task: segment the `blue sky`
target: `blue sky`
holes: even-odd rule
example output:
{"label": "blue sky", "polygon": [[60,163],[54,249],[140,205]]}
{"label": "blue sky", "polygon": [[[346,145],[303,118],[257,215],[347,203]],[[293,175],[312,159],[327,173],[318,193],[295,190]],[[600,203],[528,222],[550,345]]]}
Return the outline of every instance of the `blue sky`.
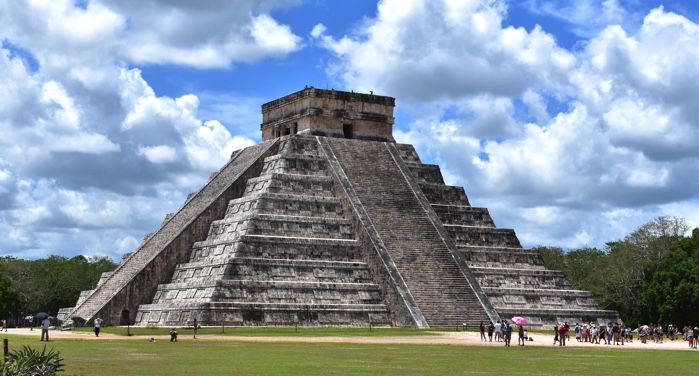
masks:
{"label": "blue sky", "polygon": [[51,254],[119,256],[136,248],[144,235],[157,228],[165,214],[177,210],[189,192],[197,190],[234,150],[259,142],[260,104],[309,85],[390,95],[397,99],[395,134],[399,142],[414,143],[424,162],[439,163],[449,184],[464,186],[473,205],[489,207],[497,226],[515,228],[525,246],[600,247],[660,215],[677,215],[699,227],[699,147],[699,3],[686,1],[596,0],[576,1],[533,0],[371,1],[288,0],[175,2],[155,0],[21,1],[0,0],[0,233],[0,255],[34,258]]}

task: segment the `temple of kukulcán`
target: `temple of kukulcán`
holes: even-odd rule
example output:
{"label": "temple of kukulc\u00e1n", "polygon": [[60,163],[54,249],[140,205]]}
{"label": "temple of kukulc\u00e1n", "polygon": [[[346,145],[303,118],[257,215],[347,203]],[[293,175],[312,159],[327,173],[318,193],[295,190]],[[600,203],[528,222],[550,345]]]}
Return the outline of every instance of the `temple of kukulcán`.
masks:
{"label": "temple of kukulc\u00e1n", "polygon": [[83,292],[74,307],[62,309],[58,317],[83,326],[98,317],[112,324],[190,326],[195,317],[201,325],[301,325],[445,327],[526,316],[532,325],[546,325],[563,322],[620,321],[616,311],[601,310],[589,291],[574,290],[561,271],[546,269],[538,252],[522,248],[514,230],[496,227],[486,208],[472,207],[462,187],[445,185],[438,165],[423,164],[412,145],[396,143],[392,135],[394,97],[307,88],[262,105],[262,143],[232,153],[231,158],[198,192],[191,194],[175,214],[168,214],[159,229],[145,237],[138,249],[124,257],[114,272],[104,274],[95,289]]}

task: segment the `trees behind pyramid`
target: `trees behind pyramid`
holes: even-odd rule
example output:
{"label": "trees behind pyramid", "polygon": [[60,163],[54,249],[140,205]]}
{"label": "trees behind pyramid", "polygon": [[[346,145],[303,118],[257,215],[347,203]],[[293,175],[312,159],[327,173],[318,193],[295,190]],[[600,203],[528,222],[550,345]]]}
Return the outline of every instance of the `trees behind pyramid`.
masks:
{"label": "trees behind pyramid", "polygon": [[574,290],[561,272],[546,269],[538,252],[522,248],[513,230],[497,228],[486,208],[471,207],[462,187],[445,185],[438,165],[423,164],[412,145],[395,143],[392,134],[394,99],[386,96],[307,88],[263,105],[262,143],[234,152],[229,162],[192,196],[112,272],[105,274],[94,290],[83,292],[75,307],[63,309],[60,317],[84,326],[98,316],[112,324],[191,325],[195,317],[202,325],[391,325],[423,328],[468,325],[525,315],[533,326],[563,322],[620,321],[616,311],[600,310],[590,292]]}

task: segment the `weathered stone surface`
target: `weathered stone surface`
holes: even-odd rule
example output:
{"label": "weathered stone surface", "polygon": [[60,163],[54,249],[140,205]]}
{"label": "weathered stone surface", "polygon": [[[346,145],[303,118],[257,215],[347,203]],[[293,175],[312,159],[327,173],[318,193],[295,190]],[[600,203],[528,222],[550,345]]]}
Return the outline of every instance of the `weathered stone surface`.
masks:
{"label": "weathered stone surface", "polygon": [[[462,187],[446,186],[438,165],[423,164],[413,146],[393,143],[391,134],[393,98],[308,88],[263,106],[263,138],[268,142],[236,152],[229,163],[172,215],[110,274],[106,273],[94,290],[84,292],[74,308],[61,310],[61,316],[85,322],[99,316],[111,323],[133,322],[137,324],[188,325],[195,317],[202,325],[346,325],[453,326],[521,315],[529,318],[532,325],[550,325],[558,322],[619,321],[617,312],[600,310],[590,292],[574,290],[561,271],[547,270],[539,254],[522,248],[514,230],[497,228],[487,209],[472,207]],[[343,126],[352,124],[350,134]]]}

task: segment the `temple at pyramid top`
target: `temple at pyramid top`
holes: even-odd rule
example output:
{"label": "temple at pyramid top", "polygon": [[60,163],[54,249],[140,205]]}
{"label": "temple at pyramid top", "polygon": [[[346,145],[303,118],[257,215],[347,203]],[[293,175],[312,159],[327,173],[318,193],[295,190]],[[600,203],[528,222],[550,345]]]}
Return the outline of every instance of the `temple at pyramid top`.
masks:
{"label": "temple at pyramid top", "polygon": [[391,97],[333,90],[327,90],[311,87],[307,87],[299,91],[261,105],[263,117],[261,127],[263,141],[269,140],[291,134],[305,134],[353,139],[395,142],[392,133],[392,126],[394,122],[393,111],[395,104],[395,99]]}

